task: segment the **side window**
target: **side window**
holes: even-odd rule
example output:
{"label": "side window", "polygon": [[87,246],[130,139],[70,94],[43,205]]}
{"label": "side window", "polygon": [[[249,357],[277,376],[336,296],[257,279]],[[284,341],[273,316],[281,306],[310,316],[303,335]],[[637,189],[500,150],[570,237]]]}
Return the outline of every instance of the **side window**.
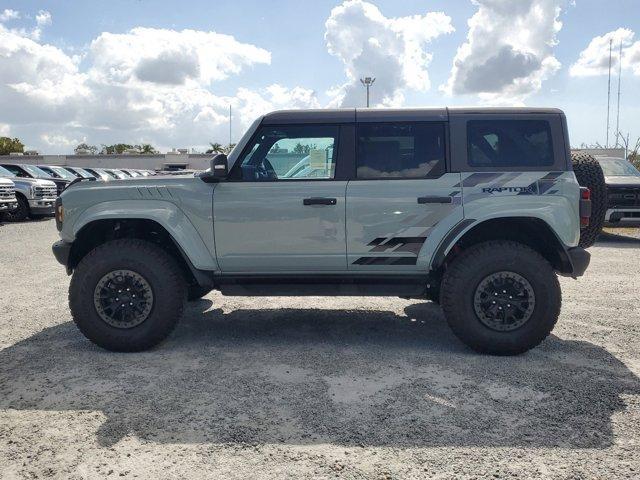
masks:
{"label": "side window", "polygon": [[438,177],[445,171],[445,142],[444,125],[440,123],[388,123],[382,124],[370,123],[358,124],[357,135],[357,178],[364,179],[402,178],[407,179]]}
{"label": "side window", "polygon": [[313,180],[333,179],[335,174],[337,143],[339,127],[335,125],[295,125],[291,126],[262,126],[253,142],[239,160],[239,168],[232,175],[232,179],[247,181],[285,181],[306,179]]}
{"label": "side window", "polygon": [[554,163],[552,139],[549,123],[543,120],[474,120],[467,123],[468,162],[470,166],[483,167],[529,167],[548,166]]}

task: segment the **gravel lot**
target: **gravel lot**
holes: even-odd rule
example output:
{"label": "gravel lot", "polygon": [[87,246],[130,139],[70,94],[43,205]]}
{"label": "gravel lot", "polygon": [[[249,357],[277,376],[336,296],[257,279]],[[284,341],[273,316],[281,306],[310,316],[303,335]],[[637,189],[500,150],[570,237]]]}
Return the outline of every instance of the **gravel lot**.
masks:
{"label": "gravel lot", "polygon": [[169,341],[154,351],[137,354],[115,354],[102,351],[85,340],[72,324],[66,301],[69,279],[50,253],[50,246],[58,237],[52,220],[0,226],[2,279],[0,301],[0,478],[304,478],[640,478],[640,234],[630,229],[624,235],[606,234],[592,250],[592,266],[580,280],[562,279],[564,302],[561,317],[553,335],[533,351],[516,358],[481,357],[465,348],[448,330],[439,308],[431,303],[382,298],[226,298],[214,293],[188,307],[186,317]]}

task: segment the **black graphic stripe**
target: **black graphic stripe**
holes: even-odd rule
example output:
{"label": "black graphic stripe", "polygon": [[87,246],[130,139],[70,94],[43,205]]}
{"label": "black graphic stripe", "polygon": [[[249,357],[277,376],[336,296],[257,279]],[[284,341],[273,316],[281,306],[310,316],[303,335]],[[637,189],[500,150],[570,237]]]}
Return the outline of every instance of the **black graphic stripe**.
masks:
{"label": "black graphic stripe", "polygon": [[417,261],[417,257],[360,257],[351,264],[358,265],[416,265]]}
{"label": "black graphic stripe", "polygon": [[379,237],[377,238],[376,238],[366,245],[369,246],[376,246],[388,239],[385,237]]}
{"label": "black graphic stripe", "polygon": [[390,250],[396,252],[409,252],[417,254],[420,250],[427,237],[393,237],[384,243],[378,242],[369,250],[372,252],[382,252]]}
{"label": "black graphic stripe", "polygon": [[[478,185],[482,183],[487,183],[500,177],[504,174],[500,173],[495,173],[483,172],[481,173],[475,173],[464,179],[462,183],[462,187],[473,187]],[[461,186],[458,184],[453,186],[455,188]]]}

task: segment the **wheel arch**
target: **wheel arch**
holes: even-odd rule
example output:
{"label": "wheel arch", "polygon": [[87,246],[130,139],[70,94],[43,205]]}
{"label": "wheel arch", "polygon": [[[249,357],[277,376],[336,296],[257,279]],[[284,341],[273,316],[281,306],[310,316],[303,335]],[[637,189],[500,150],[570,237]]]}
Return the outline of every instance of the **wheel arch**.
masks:
{"label": "wheel arch", "polygon": [[96,219],[86,223],[78,230],[72,243],[67,263],[67,269],[70,273],[86,255],[96,247],[108,241],[123,238],[134,238],[151,242],[159,246],[176,260],[190,285],[202,285],[207,286],[212,285],[212,276],[207,271],[197,268],[185,250],[173,235],[158,220],[142,217],[133,218],[108,218]]}
{"label": "wheel arch", "polygon": [[553,229],[546,221],[537,217],[521,216],[492,218],[478,221],[471,219],[466,219],[459,223],[437,248],[432,261],[432,271],[441,271],[462,251],[472,246],[486,241],[497,240],[511,240],[528,246],[542,255],[552,266],[557,271],[561,273],[571,273],[573,268],[567,249]]}

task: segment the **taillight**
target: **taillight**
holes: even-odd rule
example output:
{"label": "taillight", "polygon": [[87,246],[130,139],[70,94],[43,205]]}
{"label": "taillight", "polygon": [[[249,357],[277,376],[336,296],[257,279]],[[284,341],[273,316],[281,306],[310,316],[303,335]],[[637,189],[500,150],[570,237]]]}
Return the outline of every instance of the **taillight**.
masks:
{"label": "taillight", "polygon": [[585,187],[580,187],[580,223],[581,227],[585,227],[589,225],[590,221],[591,211],[591,192],[589,188]]}

